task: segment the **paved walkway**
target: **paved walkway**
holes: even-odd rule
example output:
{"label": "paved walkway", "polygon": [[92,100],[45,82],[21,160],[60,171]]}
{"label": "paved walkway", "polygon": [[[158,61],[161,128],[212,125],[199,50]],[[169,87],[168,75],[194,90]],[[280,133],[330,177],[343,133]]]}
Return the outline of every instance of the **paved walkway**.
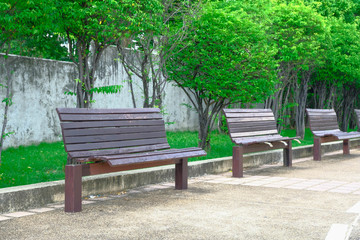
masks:
{"label": "paved walkway", "polygon": [[0,215],[0,239],[287,239],[324,239],[329,240],[360,239],[360,150],[353,150],[349,157],[338,153],[323,157],[323,161],[319,162],[303,159],[295,162],[291,169],[277,166],[265,166],[261,168],[247,170],[244,178],[232,178],[230,172],[219,175],[209,175],[189,180],[189,189],[185,191],[172,190],[174,183],[166,183],[144,187],[106,196],[92,196],[84,201],[83,212],[75,214],[64,214],[62,203],[49,205],[42,208]]}

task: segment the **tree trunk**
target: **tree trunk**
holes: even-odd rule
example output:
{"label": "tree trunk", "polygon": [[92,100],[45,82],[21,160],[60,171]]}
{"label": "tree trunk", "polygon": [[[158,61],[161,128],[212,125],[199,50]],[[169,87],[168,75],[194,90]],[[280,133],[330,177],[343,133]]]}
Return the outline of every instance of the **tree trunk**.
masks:
{"label": "tree trunk", "polygon": [[303,139],[305,135],[305,110],[308,91],[308,84],[310,80],[311,74],[311,70],[307,71],[302,71],[302,76],[299,83],[297,83],[296,92],[296,100],[297,104],[296,109],[296,116],[295,120],[296,128],[297,135],[301,137]]}
{"label": "tree trunk", "polygon": [[343,95],[342,110],[340,113],[340,120],[341,118],[340,129],[343,131],[347,131],[348,129],[350,119],[354,110],[354,104],[355,100],[359,93],[355,86],[349,85],[344,85],[343,88]]}

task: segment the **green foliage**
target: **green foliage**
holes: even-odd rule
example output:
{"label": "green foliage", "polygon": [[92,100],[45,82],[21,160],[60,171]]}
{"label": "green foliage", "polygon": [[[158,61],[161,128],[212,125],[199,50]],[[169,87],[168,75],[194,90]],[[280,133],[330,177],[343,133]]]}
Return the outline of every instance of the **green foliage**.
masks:
{"label": "green foliage", "polygon": [[326,27],[325,18],[316,12],[315,12],[313,8],[307,6],[300,2],[301,3],[288,3],[290,4],[280,3],[272,8],[272,24],[271,29],[273,41],[277,44],[279,51],[277,57],[280,62],[290,62],[296,64],[298,69],[308,70],[310,66],[317,61],[321,61],[322,52],[321,45],[321,38],[326,32]]}
{"label": "green foliage", "polygon": [[315,0],[305,0],[304,2],[312,7],[317,10],[317,12],[324,16],[329,17],[341,18],[345,20],[347,22],[354,22],[356,18],[357,12],[359,8],[357,0],[335,0],[337,1],[331,0],[323,0],[319,1]]}
{"label": "green foliage", "polygon": [[171,79],[175,81],[177,85],[183,88],[189,88],[198,93],[201,98],[217,101],[224,99],[231,101],[235,101],[252,102],[261,100],[271,92],[275,80],[273,56],[276,52],[272,45],[268,45],[265,33],[259,25],[252,22],[247,14],[243,10],[234,11],[224,3],[211,3],[204,7],[204,11],[194,23],[194,29],[190,34],[189,38],[180,45],[175,51],[176,53],[167,66]]}
{"label": "green foliage", "polygon": [[331,29],[326,46],[326,56],[327,62],[326,69],[333,74],[333,79],[341,80],[342,83],[357,82],[357,79],[360,79],[360,33],[357,28],[358,28],[357,24],[346,23],[341,19],[333,18],[328,19]]}
{"label": "green foliage", "polygon": [[121,91],[122,87],[122,85],[108,85],[110,86],[105,86],[92,88],[88,91],[90,91],[90,93],[95,93],[108,94],[112,94],[119,93]]}

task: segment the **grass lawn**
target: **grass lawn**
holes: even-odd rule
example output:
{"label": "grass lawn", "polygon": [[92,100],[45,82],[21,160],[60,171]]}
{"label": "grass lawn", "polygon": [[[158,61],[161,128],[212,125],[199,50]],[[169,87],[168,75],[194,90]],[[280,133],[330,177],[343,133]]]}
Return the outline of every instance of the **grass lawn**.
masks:
{"label": "grass lawn", "polygon": [[[23,146],[16,148],[9,148],[2,152],[2,163],[0,166],[0,188],[44,182],[64,179],[64,168],[67,156],[62,142],[56,142],[54,143],[44,143],[34,146]],[[233,144],[228,135],[213,132],[211,136],[211,149],[208,151],[208,155],[204,157],[194,158],[190,159],[190,161],[196,161],[200,160],[224,157],[232,155],[232,148]],[[181,148],[197,146],[197,132],[167,132],[168,142],[172,148]],[[304,145],[313,144],[312,136],[310,130],[306,130],[305,140],[301,140],[303,146]],[[281,132],[283,136],[295,136],[295,130],[285,130]],[[297,142],[293,141],[293,147],[300,146]]]}

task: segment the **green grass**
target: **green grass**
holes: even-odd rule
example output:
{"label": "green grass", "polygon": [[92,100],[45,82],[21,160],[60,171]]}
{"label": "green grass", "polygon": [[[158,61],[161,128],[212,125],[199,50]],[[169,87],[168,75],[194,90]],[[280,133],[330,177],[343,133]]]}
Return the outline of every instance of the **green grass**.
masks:
{"label": "green grass", "polygon": [[[9,148],[2,152],[2,163],[0,166],[0,188],[44,182],[64,179],[64,168],[67,156],[62,142],[56,142],[54,143],[44,143],[34,146],[23,146],[16,148]],[[232,155],[232,146],[234,146],[228,135],[213,132],[211,135],[211,149],[207,152],[207,156],[203,157],[188,159],[191,161],[224,157]],[[184,148],[197,146],[197,132],[167,132],[168,142],[172,148]],[[312,135],[309,129],[306,130],[305,140],[301,140],[302,144],[301,145],[313,144]],[[283,130],[281,135],[288,136],[295,136],[295,130]],[[293,146],[299,146],[298,142],[293,141]]]}
{"label": "green grass", "polygon": [[34,183],[50,181],[64,179],[64,168],[67,156],[62,142],[57,142],[55,143],[42,143],[36,146],[21,146],[17,148],[9,148],[2,152],[2,163],[0,169],[0,188],[29,184]]}

